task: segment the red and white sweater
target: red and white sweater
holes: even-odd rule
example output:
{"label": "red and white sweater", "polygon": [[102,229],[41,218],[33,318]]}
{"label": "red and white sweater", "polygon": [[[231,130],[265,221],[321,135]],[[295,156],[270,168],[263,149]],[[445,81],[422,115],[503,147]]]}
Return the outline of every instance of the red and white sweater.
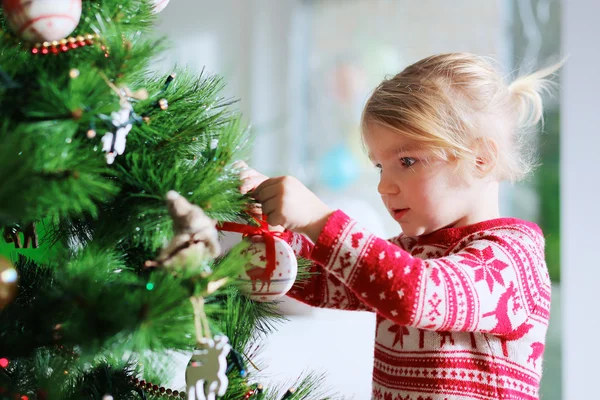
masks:
{"label": "red and white sweater", "polygon": [[388,241],[378,238],[365,230],[341,211],[337,211],[330,217],[315,245],[303,235],[293,234],[289,242],[297,254],[314,260],[312,278],[291,289],[290,296],[312,306],[377,312],[372,398],[386,400],[439,400],[492,399],[537,400],[542,368],[542,358],[549,317],[551,284],[544,258],[544,240],[541,230],[533,223],[511,218],[501,218],[458,228],[448,228],[414,239],[401,235]]}

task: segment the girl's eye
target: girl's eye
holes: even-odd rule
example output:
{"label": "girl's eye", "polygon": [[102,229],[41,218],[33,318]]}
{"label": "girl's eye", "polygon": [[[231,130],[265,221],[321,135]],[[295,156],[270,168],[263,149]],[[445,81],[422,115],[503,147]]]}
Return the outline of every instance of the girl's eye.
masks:
{"label": "girl's eye", "polygon": [[409,157],[402,157],[401,159],[400,157],[400,161],[404,167],[408,168],[412,166],[417,161],[413,158]]}

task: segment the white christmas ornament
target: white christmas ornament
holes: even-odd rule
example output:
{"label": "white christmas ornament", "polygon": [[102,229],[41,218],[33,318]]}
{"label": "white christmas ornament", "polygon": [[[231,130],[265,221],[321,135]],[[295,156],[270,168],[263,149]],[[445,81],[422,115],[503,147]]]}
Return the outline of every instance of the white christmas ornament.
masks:
{"label": "white christmas ornament", "polygon": [[65,38],[74,31],[78,24],[81,16],[82,6],[81,0],[2,0],[4,14],[9,25],[16,35],[25,40],[31,42],[39,42],[59,40]]}
{"label": "white christmas ornament", "polygon": [[122,107],[118,112],[113,112],[111,115],[113,125],[115,129],[115,132],[108,132],[102,137],[103,151],[107,153],[106,158],[108,164],[112,164],[114,161],[117,155],[121,155],[124,153],[126,145],[126,137],[132,128],[132,124],[130,122],[131,106]]}
{"label": "white christmas ornament", "polygon": [[263,302],[269,302],[283,297],[293,286],[296,278],[298,269],[297,260],[293,250],[286,241],[278,237],[274,237],[275,243],[275,265],[271,267],[267,261],[267,246],[265,242],[254,239],[252,244],[244,251],[250,258],[245,272],[238,277],[239,286],[241,292],[247,295],[253,300]]}
{"label": "white christmas ornament", "polygon": [[157,13],[161,12],[169,3],[170,0],[151,0],[151,1],[154,5],[154,12]]}
{"label": "white christmas ornament", "polygon": [[215,336],[214,339],[204,339],[198,344],[202,347],[194,351],[186,370],[186,385],[188,389],[187,396],[187,400],[215,400],[217,396],[223,396],[227,389],[228,383],[228,379],[226,375],[227,362],[226,358],[231,349],[226,336]]}

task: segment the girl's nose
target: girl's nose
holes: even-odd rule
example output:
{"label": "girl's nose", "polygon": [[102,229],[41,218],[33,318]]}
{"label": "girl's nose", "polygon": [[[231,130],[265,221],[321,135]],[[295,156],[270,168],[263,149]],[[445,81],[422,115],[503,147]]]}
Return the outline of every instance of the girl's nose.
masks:
{"label": "girl's nose", "polygon": [[381,171],[380,179],[377,190],[382,195],[393,195],[399,193],[399,187],[389,175],[391,174]]}

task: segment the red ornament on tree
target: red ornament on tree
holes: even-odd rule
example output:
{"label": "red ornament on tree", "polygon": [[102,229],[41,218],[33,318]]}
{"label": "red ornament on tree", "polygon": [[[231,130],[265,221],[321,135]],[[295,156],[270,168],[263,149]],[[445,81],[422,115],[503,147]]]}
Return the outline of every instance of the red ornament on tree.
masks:
{"label": "red ornament on tree", "polygon": [[68,36],[78,26],[81,15],[82,5],[81,0],[2,0],[2,4],[5,16],[9,25],[18,36],[24,40],[31,42],[43,42],[60,40]]}

